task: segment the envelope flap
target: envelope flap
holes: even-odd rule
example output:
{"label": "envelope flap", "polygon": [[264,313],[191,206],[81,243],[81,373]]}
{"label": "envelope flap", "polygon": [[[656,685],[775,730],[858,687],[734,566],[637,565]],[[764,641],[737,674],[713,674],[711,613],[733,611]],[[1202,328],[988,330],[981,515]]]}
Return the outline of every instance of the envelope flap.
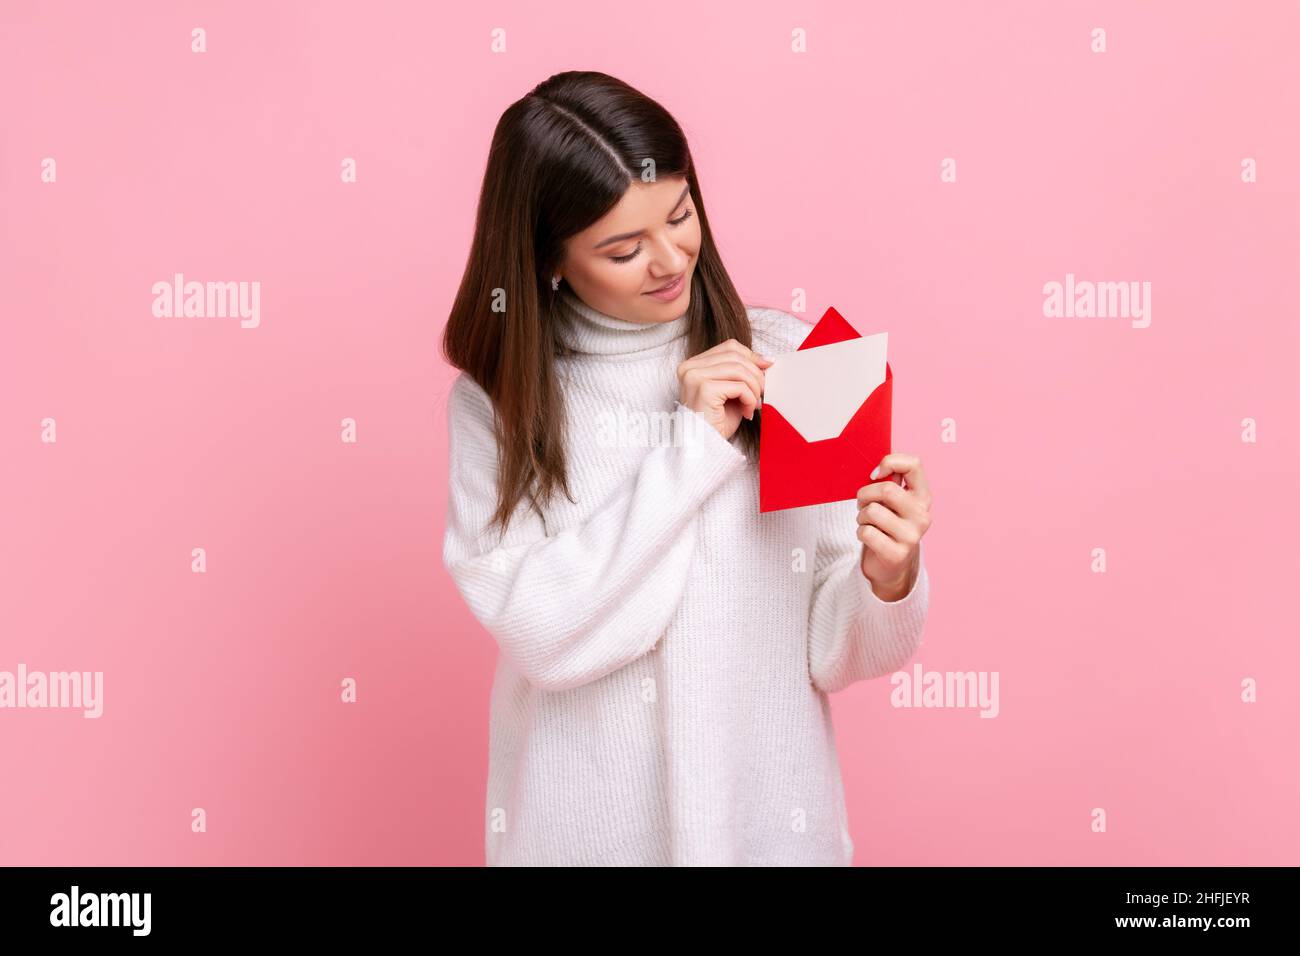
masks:
{"label": "envelope flap", "polygon": [[[773,405],[807,442],[837,438],[869,396],[886,379],[887,332],[863,337],[835,313],[840,324],[833,322],[829,331],[833,335],[847,328],[853,336],[811,348],[806,343],[794,352],[778,355],[765,373],[764,404]],[[814,332],[824,324],[834,310],[829,310]]]}
{"label": "envelope flap", "polygon": [[860,333],[833,307],[829,307],[798,348],[802,350],[860,337]]}

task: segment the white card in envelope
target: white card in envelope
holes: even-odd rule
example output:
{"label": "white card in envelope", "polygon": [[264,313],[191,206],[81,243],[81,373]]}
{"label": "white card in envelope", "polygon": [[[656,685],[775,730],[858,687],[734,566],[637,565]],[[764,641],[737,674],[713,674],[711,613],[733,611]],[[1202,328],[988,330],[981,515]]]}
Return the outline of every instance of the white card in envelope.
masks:
{"label": "white card in envelope", "polygon": [[763,403],[773,405],[807,442],[838,437],[869,396],[886,378],[887,332],[865,336],[777,355],[765,372]]}

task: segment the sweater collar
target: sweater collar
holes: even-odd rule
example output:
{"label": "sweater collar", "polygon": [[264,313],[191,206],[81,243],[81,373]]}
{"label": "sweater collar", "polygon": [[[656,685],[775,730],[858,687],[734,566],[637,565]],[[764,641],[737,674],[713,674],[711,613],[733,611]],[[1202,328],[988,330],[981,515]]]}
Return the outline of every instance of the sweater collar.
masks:
{"label": "sweater collar", "polygon": [[686,313],[665,322],[643,323],[626,321],[597,310],[586,304],[565,284],[557,294],[558,329],[561,339],[569,348],[578,353],[606,355],[631,355],[659,348],[686,335],[688,320]]}

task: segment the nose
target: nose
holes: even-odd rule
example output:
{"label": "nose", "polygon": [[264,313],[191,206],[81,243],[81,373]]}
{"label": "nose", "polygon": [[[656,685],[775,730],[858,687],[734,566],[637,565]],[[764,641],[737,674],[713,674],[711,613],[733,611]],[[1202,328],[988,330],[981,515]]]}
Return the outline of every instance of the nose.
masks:
{"label": "nose", "polygon": [[684,270],[690,259],[690,255],[679,246],[669,235],[661,233],[655,242],[655,254],[652,261],[657,270],[657,275],[662,278],[677,275]]}

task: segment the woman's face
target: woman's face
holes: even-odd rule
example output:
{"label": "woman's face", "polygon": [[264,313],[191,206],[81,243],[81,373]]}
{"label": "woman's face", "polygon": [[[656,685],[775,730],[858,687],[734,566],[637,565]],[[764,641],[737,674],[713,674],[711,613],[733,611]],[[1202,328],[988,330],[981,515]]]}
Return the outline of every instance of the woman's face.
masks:
{"label": "woman's face", "polygon": [[[690,304],[691,282],[701,242],[699,222],[685,177],[672,177],[649,183],[634,182],[616,206],[592,226],[570,238],[565,246],[565,257],[558,272],[584,302],[596,310],[627,321],[646,323],[666,322],[682,315]],[[649,294],[673,283],[671,299]]]}

